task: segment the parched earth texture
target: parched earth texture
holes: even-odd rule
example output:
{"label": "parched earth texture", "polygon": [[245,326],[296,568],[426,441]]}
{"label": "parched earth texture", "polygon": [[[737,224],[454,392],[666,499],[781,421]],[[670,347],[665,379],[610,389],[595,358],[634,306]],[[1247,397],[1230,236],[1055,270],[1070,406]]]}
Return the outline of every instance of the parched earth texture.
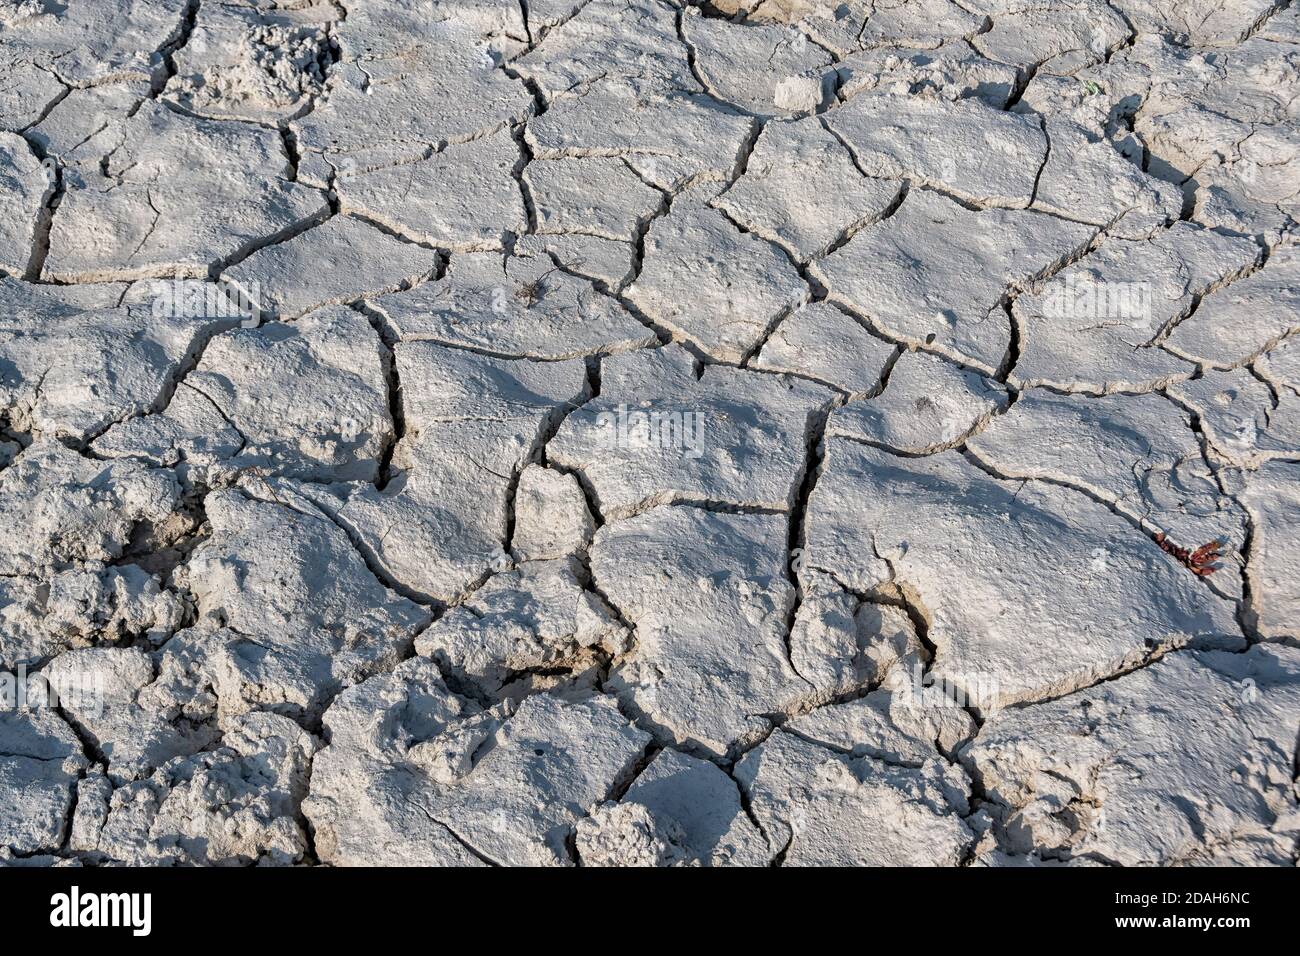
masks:
{"label": "parched earth texture", "polygon": [[665,0],[0,0],[0,825],[0,861],[10,864],[1295,865],[1300,854],[1300,161],[1300,21],[1283,0],[729,0],[705,7]]}

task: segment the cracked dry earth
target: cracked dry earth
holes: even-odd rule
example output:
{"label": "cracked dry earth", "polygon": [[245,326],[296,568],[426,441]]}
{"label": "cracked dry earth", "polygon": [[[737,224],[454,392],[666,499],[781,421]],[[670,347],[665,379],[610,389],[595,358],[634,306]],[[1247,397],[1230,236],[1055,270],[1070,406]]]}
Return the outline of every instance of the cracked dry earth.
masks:
{"label": "cracked dry earth", "polygon": [[10,864],[1295,865],[1300,854],[1296,772],[1300,711],[1300,23],[1281,0],[728,0],[704,9],[668,0],[0,0],[0,670],[0,860]]}

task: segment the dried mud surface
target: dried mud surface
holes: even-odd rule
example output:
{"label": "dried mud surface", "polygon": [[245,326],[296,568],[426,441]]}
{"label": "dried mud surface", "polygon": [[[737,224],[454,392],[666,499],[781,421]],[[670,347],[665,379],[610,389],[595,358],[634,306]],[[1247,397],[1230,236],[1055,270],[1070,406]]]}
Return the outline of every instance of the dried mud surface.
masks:
{"label": "dried mud surface", "polygon": [[0,865],[1278,865],[1300,860],[1297,750],[1300,723],[1300,21],[1280,0],[483,0],[0,0]]}

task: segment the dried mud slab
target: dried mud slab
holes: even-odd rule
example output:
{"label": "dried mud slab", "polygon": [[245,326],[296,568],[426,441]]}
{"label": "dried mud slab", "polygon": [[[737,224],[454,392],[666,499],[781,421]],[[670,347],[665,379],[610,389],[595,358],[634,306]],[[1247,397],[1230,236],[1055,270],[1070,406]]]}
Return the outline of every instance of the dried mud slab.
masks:
{"label": "dried mud slab", "polygon": [[1026,117],[989,108],[977,100],[880,96],[858,96],[826,116],[827,127],[847,144],[865,174],[876,177],[910,178],[980,206],[1027,208],[1033,200],[1036,179],[1048,153],[1048,140],[1036,122]]}
{"label": "dried mud slab", "polygon": [[89,282],[180,275],[204,278],[227,262],[286,236],[328,213],[325,194],[291,180],[290,160],[277,133],[245,124],[188,118],[153,102],[145,102],[117,131],[117,141],[98,169],[83,167],[65,172],[64,195],[52,225],[43,276],[61,282]]}
{"label": "dried mud slab", "polygon": [[292,120],[309,111],[323,91],[331,58],[330,28],[345,15],[342,7],[327,1],[287,5],[283,9],[261,8],[255,4],[224,4],[199,7],[188,40],[175,55],[175,74],[169,79],[163,95],[188,112],[216,119],[233,119],[272,125]]}
{"label": "dried mud slab", "polygon": [[1242,648],[1245,644],[1230,601],[1219,597],[1126,520],[1083,493],[1045,481],[997,479],[954,450],[922,458],[900,457],[852,442],[831,439],[824,472],[809,501],[807,564],[831,571],[851,589],[864,593],[890,584],[912,594],[936,651],[933,674],[951,682],[981,710],[995,711],[1010,704],[1067,694],[1173,647]]}
{"label": "dried mud slab", "polygon": [[592,489],[593,502],[608,519],[639,513],[654,505],[679,502],[712,503],[779,510],[792,508],[806,464],[814,420],[830,403],[829,391],[811,383],[765,376],[739,369],[708,367],[697,381],[693,360],[684,350],[672,346],[613,358],[603,364],[602,396],[571,413],[546,447],[549,456],[558,466],[572,470]]}
{"label": "dried mud slab", "polygon": [[836,243],[890,213],[900,197],[900,182],[868,178],[859,174],[850,153],[832,134],[810,119],[796,123],[769,123],[755,144],[743,176],[714,203],[747,229],[789,250],[800,262],[825,255]]}
{"label": "dried mud slab", "polygon": [[962,750],[962,760],[992,799],[1012,812],[1006,827],[1015,848],[1048,854],[1060,851],[1122,865],[1217,864],[1286,865],[1294,842],[1295,793],[1289,781],[1300,688],[1295,684],[1296,653],[1293,648],[1256,648],[1240,656],[1220,652],[1177,654],[1134,673],[1060,700],[997,715],[982,728],[979,739]]}
{"label": "dried mud slab", "polygon": [[515,709],[484,709],[447,689],[431,660],[418,658],[341,695],[324,718],[332,743],[316,757],[311,793],[304,805],[323,860],[338,865],[481,865],[485,864],[560,865],[570,862],[564,843],[588,808],[606,797],[631,772],[649,737],[629,725],[607,697],[567,703],[545,694],[528,698]]}
{"label": "dried mud slab", "polygon": [[224,281],[250,295],[262,315],[292,320],[324,306],[355,302],[408,287],[431,276],[437,266],[437,252],[393,237],[368,224],[350,216],[337,216],[282,243],[264,248],[221,274]]}
{"label": "dried mud slab", "polygon": [[96,452],[107,457],[136,459],[174,468],[189,482],[201,479],[210,485],[247,470],[313,481],[373,480],[393,436],[386,377],[387,356],[379,338],[365,317],[347,307],[334,306],[312,312],[293,324],[272,324],[222,333],[210,340],[198,365],[183,379],[165,410],[113,426],[92,445]]}
{"label": "dried mud slab", "polygon": [[482,351],[510,357],[558,360],[602,353],[617,353],[654,344],[657,337],[631,314],[624,305],[561,267],[547,255],[518,255],[507,257],[492,253],[457,255],[440,281],[423,283],[415,288],[370,299],[369,306],[382,316],[394,337],[404,342],[427,342]]}
{"label": "dried mud slab", "polygon": [[[0,382],[0,407],[11,428],[34,435],[82,442],[98,435],[114,423],[156,408],[167,398],[177,379],[214,333],[239,323],[234,315],[208,314],[206,309],[172,308],[167,298],[151,296],[154,287],[147,283],[134,289],[115,284],[95,286],[39,286],[0,277],[0,362],[5,370]],[[225,302],[219,290],[198,288],[205,300]],[[171,285],[156,287],[169,294]]]}
{"label": "dried mud slab", "polygon": [[7,796],[0,814],[0,841],[13,852],[30,854],[57,850],[62,842],[79,774],[88,766],[79,741],[71,728],[50,708],[27,711],[7,710],[0,714],[0,732],[5,742],[5,751],[0,757],[0,783]]}
{"label": "dried mud slab", "polygon": [[578,361],[544,363],[494,358],[418,341],[395,346],[395,365],[401,384],[405,433],[395,449],[382,487],[362,482],[301,489],[354,536],[364,554],[392,585],[421,600],[450,602],[468,593],[505,565],[513,490],[524,467],[533,461],[544,438],[566,413],[586,400],[588,387],[584,365]]}
{"label": "dried mud slab", "polygon": [[169,866],[291,865],[302,861],[308,853],[308,840],[297,814],[306,793],[312,757],[320,743],[287,717],[260,712],[233,720],[219,746],[194,755],[172,759],[147,778],[115,787],[99,770],[92,770],[79,783],[68,846],[91,861],[112,860],[134,865]]}
{"label": "dried mud slab", "polygon": [[724,214],[692,198],[680,198],[669,215],[654,222],[645,241],[645,257],[640,277],[626,290],[626,298],[652,319],[720,361],[739,363],[756,349],[779,319],[806,301],[809,290],[793,264],[774,246],[740,230]]}
{"label": "dried mud slab", "polygon": [[338,691],[398,662],[411,647],[414,636],[430,619],[427,611],[387,589],[374,577],[342,529],[290,488],[253,483],[267,498],[254,498],[237,489],[211,493],[206,502],[213,534],[196,549],[186,567],[183,582],[196,601],[197,623],[175,635],[162,649],[157,680],[140,692],[147,706],[194,720],[232,717],[260,709],[311,719]]}
{"label": "dried mud slab", "polygon": [[783,641],[785,621],[794,600],[794,589],[784,575],[784,556],[780,546],[786,522],[776,515],[728,515],[683,506],[656,509],[599,530],[592,545],[592,573],[598,585],[636,630],[636,648],[610,674],[610,686],[663,739],[701,753],[724,757],[737,746],[755,742],[771,724],[761,715],[782,711],[810,695],[811,687],[796,674],[787,657]]}
{"label": "dried mud slab", "polygon": [[1032,212],[1003,209],[970,210],[937,192],[913,189],[893,216],[859,232],[847,243],[814,265],[812,272],[829,290],[830,299],[868,318],[879,330],[912,346],[924,346],[992,375],[1002,366],[1011,343],[1011,324],[1003,304],[1009,293],[1062,266],[1085,250],[1096,232],[1092,228]]}

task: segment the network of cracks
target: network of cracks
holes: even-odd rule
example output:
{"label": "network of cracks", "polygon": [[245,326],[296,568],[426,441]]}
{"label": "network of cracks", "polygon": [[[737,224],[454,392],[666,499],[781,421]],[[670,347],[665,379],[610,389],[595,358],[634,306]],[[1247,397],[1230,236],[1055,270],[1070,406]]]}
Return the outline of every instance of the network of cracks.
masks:
{"label": "network of cracks", "polygon": [[0,0],[0,863],[538,865],[1295,865],[1300,856],[1297,754],[1300,718],[1300,22],[1290,2],[1253,0],[553,0]]}

